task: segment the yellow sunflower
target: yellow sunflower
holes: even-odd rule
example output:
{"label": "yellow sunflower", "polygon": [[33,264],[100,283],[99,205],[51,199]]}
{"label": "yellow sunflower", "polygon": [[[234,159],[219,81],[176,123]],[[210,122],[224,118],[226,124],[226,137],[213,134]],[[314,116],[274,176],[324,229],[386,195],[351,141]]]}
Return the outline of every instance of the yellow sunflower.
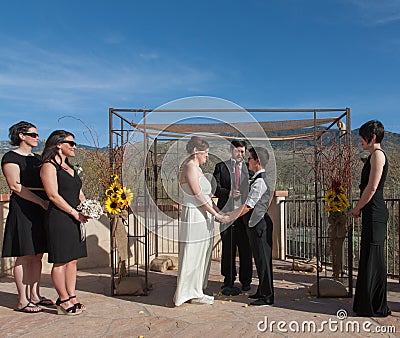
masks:
{"label": "yellow sunflower", "polygon": [[124,207],[128,207],[133,197],[133,194],[130,189],[128,189],[125,187],[123,187],[121,192],[119,194],[119,198],[121,202],[121,203]]}
{"label": "yellow sunflower", "polygon": [[110,214],[119,214],[121,211],[122,206],[121,202],[119,198],[107,198],[104,204],[105,210]]}
{"label": "yellow sunflower", "polygon": [[109,188],[107,190],[109,189],[113,191],[113,193],[120,194],[122,191],[122,187],[120,183],[116,181],[115,182],[111,184]]}
{"label": "yellow sunflower", "polygon": [[329,212],[337,212],[341,213],[346,211],[346,210],[350,208],[350,204],[345,193],[345,191],[346,191],[344,187],[340,186],[337,190],[329,189],[326,195],[325,195],[324,199],[326,203],[324,206],[325,210]]}
{"label": "yellow sunflower", "polygon": [[116,181],[117,181],[119,177],[118,176],[117,174],[113,174],[112,176],[111,174],[111,180]]}
{"label": "yellow sunflower", "polygon": [[105,191],[105,195],[108,197],[111,197],[114,193],[114,192],[111,188],[107,188]]}

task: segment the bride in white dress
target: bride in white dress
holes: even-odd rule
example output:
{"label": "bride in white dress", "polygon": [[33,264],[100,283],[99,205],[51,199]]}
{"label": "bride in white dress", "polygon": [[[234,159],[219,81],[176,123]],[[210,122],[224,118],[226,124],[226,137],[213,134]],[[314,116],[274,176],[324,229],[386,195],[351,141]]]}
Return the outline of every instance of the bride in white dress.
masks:
{"label": "bride in white dress", "polygon": [[214,297],[205,295],[203,291],[207,286],[213,243],[213,216],[219,220],[223,219],[222,215],[218,214],[219,210],[212,202],[211,197],[211,184],[204,175],[199,165],[203,164],[207,161],[209,148],[208,142],[196,136],[193,136],[186,146],[187,153],[191,154],[189,159],[183,166],[180,181],[183,192],[183,202],[182,219],[179,225],[179,257],[177,285],[176,291],[174,297],[175,306],[179,306],[185,302],[190,301],[191,303],[206,304],[213,304]]}

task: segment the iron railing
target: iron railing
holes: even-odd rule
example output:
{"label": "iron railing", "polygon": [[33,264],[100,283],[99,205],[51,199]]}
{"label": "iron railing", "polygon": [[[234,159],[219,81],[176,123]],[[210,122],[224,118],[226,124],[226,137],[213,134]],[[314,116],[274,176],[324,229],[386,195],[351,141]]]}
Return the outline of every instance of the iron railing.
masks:
{"label": "iron railing", "polygon": [[[286,237],[286,258],[309,260],[316,256],[317,252],[315,218],[315,201],[310,199],[290,199],[283,201],[285,218],[284,218]],[[389,213],[389,218],[387,228],[387,239],[385,243],[385,250],[387,265],[387,273],[389,277],[399,279],[400,281],[400,253],[399,249],[400,239],[400,199],[396,198],[389,198],[385,200]],[[361,234],[361,218],[355,219],[350,217],[353,243],[353,267],[357,270],[359,261]],[[331,264],[330,256],[327,252],[327,246],[322,245],[322,252],[321,257],[322,264]],[[321,220],[322,238],[327,238],[325,233],[327,228],[327,212],[321,216]],[[348,251],[347,241],[344,241],[344,252]],[[354,205],[358,200],[353,200]],[[346,269],[346,264],[343,268]],[[320,209],[322,204],[321,200]]]}

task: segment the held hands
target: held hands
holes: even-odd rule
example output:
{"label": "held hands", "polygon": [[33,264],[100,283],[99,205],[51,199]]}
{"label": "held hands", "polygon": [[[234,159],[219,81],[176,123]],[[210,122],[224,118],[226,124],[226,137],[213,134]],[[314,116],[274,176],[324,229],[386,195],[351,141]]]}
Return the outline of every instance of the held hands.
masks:
{"label": "held hands", "polygon": [[220,212],[215,216],[218,221],[222,223],[229,223],[231,220],[228,214],[221,212]]}
{"label": "held hands", "polygon": [[214,216],[216,220],[222,223],[222,222],[224,218],[224,216],[222,212],[218,212],[220,213],[215,214],[215,216]]}

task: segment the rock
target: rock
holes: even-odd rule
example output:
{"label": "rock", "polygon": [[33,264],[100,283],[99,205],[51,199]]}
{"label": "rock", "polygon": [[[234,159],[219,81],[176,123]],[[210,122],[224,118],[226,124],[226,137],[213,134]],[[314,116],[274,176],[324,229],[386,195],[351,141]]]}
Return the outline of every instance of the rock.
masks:
{"label": "rock", "polygon": [[[322,278],[319,282],[319,296],[324,297],[345,297],[349,294],[345,286],[340,282],[336,280],[327,278]],[[317,296],[317,282],[316,282],[307,290],[307,294],[313,296]]]}
{"label": "rock", "polygon": [[[297,271],[316,272],[317,266],[317,262],[315,257],[313,257],[313,258],[307,261],[293,261],[292,266],[292,270]],[[321,267],[319,267],[319,271],[321,271]]]}
{"label": "rock", "polygon": [[173,263],[171,259],[170,258],[166,258],[158,257],[154,259],[153,259],[150,264],[150,269],[151,271],[164,272],[170,267],[172,267]]}
{"label": "rock", "polygon": [[312,273],[316,272],[316,268],[313,265],[301,262],[296,262],[296,261],[292,263],[292,270],[297,271],[299,271],[314,272]]}
{"label": "rock", "polygon": [[[116,282],[115,287],[115,291],[116,295],[143,295],[145,290],[145,278],[140,276],[133,276],[129,277],[125,276],[127,277],[122,277],[118,280]],[[149,285],[149,290],[151,287],[150,282]]]}
{"label": "rock", "polygon": [[171,256],[163,255],[158,257],[159,258],[167,259],[171,260],[172,264],[168,266],[168,269],[171,270],[177,270],[178,268],[178,256]]}

